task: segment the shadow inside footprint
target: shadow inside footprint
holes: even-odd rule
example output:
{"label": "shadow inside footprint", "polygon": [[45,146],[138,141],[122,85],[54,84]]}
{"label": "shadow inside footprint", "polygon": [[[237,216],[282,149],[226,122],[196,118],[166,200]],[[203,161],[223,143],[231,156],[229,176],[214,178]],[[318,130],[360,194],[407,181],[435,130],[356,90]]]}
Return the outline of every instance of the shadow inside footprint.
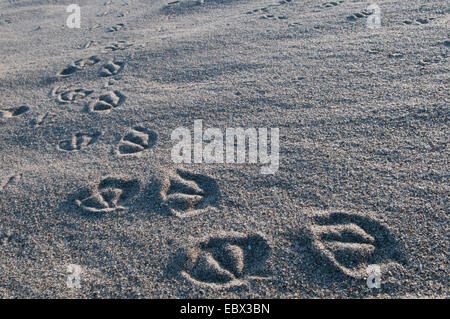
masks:
{"label": "shadow inside footprint", "polygon": [[20,107],[8,109],[9,110],[0,110],[0,118],[7,118],[19,116],[29,111],[30,109],[30,107],[26,106],[20,106]]}

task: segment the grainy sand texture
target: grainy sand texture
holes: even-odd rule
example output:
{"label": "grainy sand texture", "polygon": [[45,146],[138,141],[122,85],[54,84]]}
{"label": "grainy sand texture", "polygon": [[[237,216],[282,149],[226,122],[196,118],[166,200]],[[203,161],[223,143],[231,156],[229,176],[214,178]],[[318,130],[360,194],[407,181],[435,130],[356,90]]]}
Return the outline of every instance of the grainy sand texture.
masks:
{"label": "grainy sand texture", "polygon": [[[369,9],[369,1],[263,0],[68,0],[0,0],[0,298],[449,298],[449,46],[450,3],[444,0],[374,0],[377,9]],[[204,162],[175,163],[172,152],[178,141],[172,138],[175,130],[184,126],[194,137],[194,121],[202,120],[203,130],[214,128],[225,134],[227,128],[279,130],[279,164],[272,174],[262,174],[263,163]],[[69,28],[67,7],[75,2],[80,8],[80,28]],[[244,150],[252,150],[251,140]],[[277,148],[267,140],[271,151]]]}

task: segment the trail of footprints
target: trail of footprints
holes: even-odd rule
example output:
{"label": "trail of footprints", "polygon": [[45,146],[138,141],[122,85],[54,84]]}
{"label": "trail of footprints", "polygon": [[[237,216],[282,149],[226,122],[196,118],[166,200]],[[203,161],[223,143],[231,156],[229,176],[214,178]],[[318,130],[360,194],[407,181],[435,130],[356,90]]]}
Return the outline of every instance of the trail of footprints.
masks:
{"label": "trail of footprints", "polygon": [[[370,264],[376,264],[385,267],[393,263],[401,262],[400,253],[393,238],[386,227],[373,216],[364,214],[322,211],[315,216],[315,222],[309,226],[310,231],[311,251],[315,254],[325,259],[327,264],[331,265],[343,274],[352,278],[363,279],[367,277],[367,269]],[[179,267],[182,276],[195,284],[216,287],[229,287],[242,285],[253,279],[266,279],[270,272],[265,266],[267,261],[271,254],[271,247],[262,234],[243,234],[230,232],[226,233],[215,234],[200,240],[192,247],[184,249],[181,257],[177,259],[176,267]]]}
{"label": "trail of footprints", "polygon": [[[267,279],[266,262],[271,253],[271,248],[264,236],[258,233],[245,234],[232,232],[220,232],[194,241],[194,245],[185,248],[174,266],[178,269],[183,277],[195,284],[216,287],[230,287],[243,285],[250,280],[255,280]],[[167,207],[174,216],[182,218],[196,215],[206,211],[218,201],[218,187],[213,179],[204,175],[191,173],[183,170],[178,170],[168,173],[160,186],[161,204]],[[98,215],[128,210],[142,188],[138,180],[129,180],[122,178],[107,177],[97,184],[80,191],[74,203],[85,213]]]}
{"label": "trail of footprints", "polygon": [[[141,126],[132,128],[128,133],[126,133],[120,141],[117,147],[116,154],[123,156],[127,156],[136,155],[143,152],[145,150],[153,147],[157,139],[157,135],[156,133]],[[79,151],[97,142],[97,140],[101,137],[102,133],[100,132],[93,132],[89,133],[83,132],[78,132],[66,140],[61,141],[58,146],[58,150],[69,152]]]}
{"label": "trail of footprints", "polygon": [[[401,253],[387,226],[371,214],[340,211],[316,211],[312,223],[308,226],[309,252],[323,259],[319,264],[325,272],[330,265],[344,275],[358,279],[366,279],[369,264],[376,264],[384,267],[402,262]],[[263,234],[253,233],[219,232],[189,241],[177,254],[173,267],[182,277],[196,285],[217,288],[226,288],[245,285],[250,281],[270,279],[272,270],[268,268],[267,262],[271,256],[272,249],[269,241]],[[160,185],[160,202],[175,218],[192,218],[200,214],[214,211],[219,199],[219,189],[213,178],[179,169],[167,173]],[[75,202],[84,212],[95,215],[127,210],[142,189],[139,181],[108,177],[95,186],[83,191]]]}
{"label": "trail of footprints", "polygon": [[[264,7],[251,10],[246,12],[247,15],[253,15],[258,14],[260,19],[279,20],[288,20],[289,18],[288,16],[280,14],[275,14],[272,9],[279,7],[280,8],[288,4],[293,3],[293,0],[281,0],[274,4],[270,4]],[[331,1],[322,3],[321,6],[323,8],[331,8],[336,7],[345,2],[345,1],[341,0],[339,1]],[[288,25],[300,25],[300,22],[293,22]]]}
{"label": "trail of footprints", "polygon": [[282,15],[276,15],[272,13],[270,9],[282,6],[290,3],[294,1],[292,0],[280,0],[275,4],[271,4],[265,7],[259,8],[249,11],[245,13],[249,15],[258,14],[260,19],[287,20],[288,18],[289,17]]}
{"label": "trail of footprints", "polygon": [[[259,15],[259,19],[280,20],[289,20],[288,16],[284,15],[276,14],[271,10],[293,2],[293,0],[281,0],[274,4],[270,4],[264,7],[254,9],[246,12],[247,15]],[[350,15],[345,19],[350,22],[355,22],[361,19],[366,18],[374,13],[374,10],[366,9],[359,12],[356,12]],[[406,20],[402,23],[409,25],[425,25],[430,23],[436,18],[416,18],[418,19]],[[330,1],[324,2],[319,6],[324,9],[335,8],[346,2],[343,0],[337,1]],[[288,25],[300,25],[300,22],[292,22]]]}
{"label": "trail of footprints", "polygon": [[[158,198],[162,207],[168,210],[171,215],[181,218],[189,217],[208,212],[214,211],[219,201],[219,189],[215,180],[205,175],[192,173],[181,169],[173,171],[168,171],[158,182],[159,193]],[[94,190],[87,193],[82,191],[75,201],[79,207],[88,212],[112,212],[118,207],[110,205],[105,209],[98,210],[98,205],[92,202],[94,197],[96,203],[103,197],[102,190],[109,187],[105,187],[105,185],[110,185],[112,178],[105,178]],[[70,151],[76,150],[91,144],[93,140],[99,137],[100,133],[95,134],[77,134],[70,140],[65,141],[63,145]],[[145,144],[149,143],[142,133],[143,129],[139,128],[123,138],[121,142],[131,140],[133,145]],[[120,182],[116,181],[117,189],[116,193],[127,193],[126,186],[130,184],[123,178]],[[128,152],[130,151],[138,151],[138,149],[123,149],[121,144],[118,149]],[[140,190],[138,186],[132,188],[137,192]],[[120,209],[126,209],[129,207],[120,206]],[[145,134],[151,133],[153,132],[146,132]]]}
{"label": "trail of footprints", "polygon": [[[182,254],[176,260],[174,265],[182,277],[196,285],[216,287],[231,287],[243,285],[252,280],[270,279],[267,263],[272,251],[270,243],[263,234],[253,233],[219,232],[194,240],[194,244],[182,250]],[[326,212],[318,212],[314,222],[309,228],[310,249],[315,254],[321,257],[343,274],[355,278],[365,278],[367,265],[371,263],[381,264],[398,261],[398,252],[394,249],[395,243],[386,227],[371,215],[342,212]],[[180,169],[166,173],[160,181],[158,199],[162,207],[176,218],[193,218],[199,215],[216,211],[220,201],[220,192],[216,181],[210,177]],[[106,177],[97,184],[82,189],[75,194],[74,204],[84,213],[97,216],[122,211],[127,211],[136,200],[143,189],[139,180],[114,177]],[[124,135],[117,146],[116,153],[121,156],[128,156],[141,153],[155,144],[157,137],[156,133],[137,125]],[[87,106],[88,112],[108,112],[122,105],[127,97],[118,90],[112,90],[98,94]],[[60,142],[58,147],[61,151],[70,152],[79,151],[97,142],[103,133],[97,132],[78,132],[66,140]],[[53,88],[50,95],[60,104],[74,103],[94,96],[94,90],[62,86]],[[97,65],[102,60],[97,55],[77,60],[59,72],[58,77],[65,78],[83,69]],[[101,66],[98,73],[101,78],[115,76],[123,70],[125,62],[111,60]],[[259,17],[266,19],[283,19],[287,17],[271,15],[268,8],[289,4],[293,0],[282,0],[277,4],[247,12],[247,14],[263,14]],[[22,106],[6,110],[0,110],[0,118],[7,118],[19,116],[27,112],[30,107]],[[104,53],[127,49],[133,45],[124,41],[118,41],[104,47]],[[9,176],[0,180],[0,192],[16,180],[18,176]],[[332,1],[321,4],[325,8],[334,7],[345,1]],[[351,16],[347,19],[352,20],[366,16],[371,13],[363,12]],[[110,28],[107,32],[116,32],[124,28],[122,23]],[[48,117],[48,113],[34,124],[39,125]]]}
{"label": "trail of footprints", "polygon": [[[58,86],[53,88],[50,94],[57,102],[62,104],[75,103],[88,98],[93,97],[91,101],[87,103],[86,110],[93,112],[101,112],[113,110],[124,103],[126,96],[118,90],[113,90],[102,92],[95,97],[95,90],[77,87]],[[101,78],[115,77],[125,68],[125,62],[114,59],[111,59],[100,65],[102,59],[98,56],[94,55],[87,58],[80,59],[75,61],[55,75],[60,78],[65,78],[70,76],[79,71],[99,65],[98,76]],[[107,53],[127,49],[133,45],[125,41],[120,40],[105,46],[102,52]],[[121,25],[120,23],[117,27],[118,29]]]}
{"label": "trail of footprints", "polygon": [[[85,59],[81,59],[74,62],[70,65],[64,69],[57,73],[57,77],[67,77],[75,73],[88,67],[94,66],[102,60],[96,56],[92,56]],[[117,75],[121,71],[122,71],[125,65],[125,62],[112,59],[107,62],[100,67],[99,72],[99,77],[107,77]],[[112,52],[118,50],[124,50],[131,46],[124,43],[119,42],[106,46],[104,49],[105,52]]]}
{"label": "trail of footprints", "polygon": [[407,20],[403,21],[404,24],[409,25],[425,25],[431,23],[431,22],[436,19],[432,17],[428,18],[418,18],[410,20]]}
{"label": "trail of footprints", "polygon": [[132,44],[122,40],[118,40],[120,41],[117,41],[105,46],[103,50],[104,53],[125,50],[130,47],[132,46]]}
{"label": "trail of footprints", "polygon": [[427,57],[422,59],[418,62],[419,65],[424,67],[443,62],[447,59],[447,56],[443,54],[440,56]]}
{"label": "trail of footprints", "polygon": [[374,13],[370,11],[363,10],[363,11],[351,14],[352,15],[347,16],[347,20],[351,22],[353,21],[357,21],[357,20],[362,18],[366,18]]}
{"label": "trail of footprints", "polygon": [[[89,90],[82,88],[72,88],[65,86],[60,86],[52,89],[50,94],[57,102],[62,104],[73,103],[83,100],[89,96],[93,96],[92,100],[86,105],[86,111],[91,112],[95,112],[106,113],[122,105],[126,101],[126,96],[118,90],[112,90],[100,93],[99,95],[94,95],[94,90]],[[141,127],[137,127],[123,137],[118,148],[118,155],[133,155],[139,153],[153,146],[157,137],[156,133]],[[58,148],[63,151],[73,152],[81,150],[96,142],[102,133],[95,132],[93,133],[76,133],[70,139],[59,142]],[[92,56],[88,58],[78,60],[74,62],[66,68],[59,72],[58,76],[66,77],[82,69],[98,64],[102,60],[97,56]],[[117,61],[113,59],[108,61],[99,68],[99,77],[109,77],[114,76],[123,70],[125,62],[121,61]],[[124,50],[132,46],[132,45],[124,41],[118,41],[104,47],[104,52],[112,52],[118,50]]]}
{"label": "trail of footprints", "polygon": [[[50,91],[50,96],[56,99],[54,100],[61,104],[68,104],[82,102],[87,99],[84,110],[88,112],[107,113],[119,107],[126,101],[126,97],[120,90],[114,89],[97,93],[93,89],[65,86],[56,86]],[[55,75],[60,78],[66,78],[81,70],[85,70],[100,65],[97,75],[101,78],[114,77],[122,71],[125,65],[125,61],[120,61],[113,58],[101,64],[102,58],[96,55],[77,60],[59,72]],[[121,142],[117,153],[120,155],[130,155],[140,153],[144,150],[153,146],[156,140],[156,134],[142,127],[138,127],[124,137]],[[95,143],[102,134],[97,132],[89,133],[77,132],[70,139],[61,141],[58,146],[59,150],[68,152],[79,151]],[[119,40],[105,46],[102,52],[107,53],[127,49],[133,45],[123,40]],[[118,31],[126,26],[123,24],[117,24],[109,29],[108,32],[113,32]],[[41,119],[34,122],[34,126],[40,125],[47,115]],[[5,117],[10,115],[5,113]]]}

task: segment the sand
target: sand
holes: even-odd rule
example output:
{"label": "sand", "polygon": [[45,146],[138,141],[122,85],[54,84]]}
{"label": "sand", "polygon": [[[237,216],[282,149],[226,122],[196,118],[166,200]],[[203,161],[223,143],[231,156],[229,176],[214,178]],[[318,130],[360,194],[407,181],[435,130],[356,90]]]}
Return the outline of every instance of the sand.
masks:
{"label": "sand", "polygon": [[[448,226],[449,48],[449,9],[447,1],[377,1],[381,11],[381,28],[366,27],[368,1],[218,0],[168,2],[164,0],[81,0],[81,29],[66,26],[67,6],[74,1],[14,0],[0,2],[0,298],[400,298],[449,298]],[[261,174],[261,164],[204,163],[176,164],[171,159],[171,133],[178,127],[192,128],[199,118],[205,128],[279,128],[279,169],[273,174]],[[368,288],[369,269],[379,269],[381,288]],[[67,284],[76,268],[81,270],[78,288]]]}

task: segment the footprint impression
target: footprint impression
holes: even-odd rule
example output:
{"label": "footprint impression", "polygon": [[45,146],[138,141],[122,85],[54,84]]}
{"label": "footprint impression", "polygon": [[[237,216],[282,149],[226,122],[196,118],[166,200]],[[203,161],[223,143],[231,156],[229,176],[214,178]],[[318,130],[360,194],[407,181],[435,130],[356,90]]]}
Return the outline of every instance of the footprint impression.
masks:
{"label": "footprint impression", "polygon": [[250,15],[257,14],[261,14],[260,19],[275,19],[284,20],[288,19],[288,17],[283,15],[279,16],[270,13],[272,8],[280,7],[290,3],[293,1],[291,0],[282,0],[280,1],[279,1],[275,4],[271,4],[265,7],[254,9],[250,11],[247,11],[246,14]]}
{"label": "footprint impression", "polygon": [[77,60],[62,70],[56,75],[59,77],[66,77],[71,75],[87,66],[91,66],[97,64],[101,59],[96,56],[92,56],[87,58]]}
{"label": "footprint impression", "polygon": [[215,206],[219,201],[219,189],[217,184],[214,179],[204,175],[191,173],[177,168],[176,172],[169,173],[161,183],[160,198],[162,205],[173,215],[180,218],[188,217],[204,213],[210,210],[215,210]]}
{"label": "footprint impression", "polygon": [[109,91],[101,95],[92,102],[86,107],[89,112],[108,112],[117,107],[123,104],[127,97],[117,90],[113,91]]}
{"label": "footprint impression", "polygon": [[252,279],[267,279],[265,268],[267,260],[271,253],[271,249],[266,239],[261,234],[244,234],[232,232],[222,232],[208,237],[197,242],[194,247],[187,249],[179,256],[178,265],[181,269],[180,273],[183,277],[196,284],[217,287],[229,287],[242,285]]}
{"label": "footprint impression", "polygon": [[124,156],[131,155],[135,155],[142,152],[147,149],[151,148],[156,142],[157,138],[157,134],[154,132],[147,129],[139,126],[134,128],[121,139],[118,149],[117,154]]}
{"label": "footprint impression", "polygon": [[1,177],[0,175],[0,192],[4,191],[8,186],[13,184],[20,180],[22,177],[22,175],[20,174],[18,175],[10,175],[5,177]]}
{"label": "footprint impression", "polygon": [[122,50],[124,50],[132,46],[132,44],[122,40],[119,40],[117,41],[105,46],[103,50],[103,52],[112,52]]}
{"label": "footprint impression", "polygon": [[125,24],[121,23],[118,24],[113,26],[108,29],[107,28],[107,32],[116,32],[122,30],[124,27],[125,29]]}
{"label": "footprint impression", "polygon": [[99,72],[99,76],[104,77],[108,77],[116,75],[123,70],[123,68],[125,64],[125,62],[110,60],[110,61],[103,65],[100,70]]}
{"label": "footprint impression", "polygon": [[363,11],[355,13],[346,17],[347,21],[353,22],[359,20],[357,19],[365,18],[373,14],[373,12],[368,11],[364,10]]}
{"label": "footprint impression", "polygon": [[386,226],[372,216],[353,213],[341,212],[328,212],[318,212],[314,218],[316,223],[310,227],[311,244],[313,251],[323,258],[331,265],[344,274],[357,279],[364,278],[367,274],[367,265],[372,264],[385,265],[392,263],[400,262],[402,258],[397,245]]}
{"label": "footprint impression", "polygon": [[322,7],[326,8],[330,8],[338,6],[340,4],[346,2],[342,0],[340,1],[333,1],[322,3]]}
{"label": "footprint impression", "polygon": [[29,111],[30,109],[30,107],[26,106],[22,106],[18,107],[12,108],[5,110],[0,110],[0,119],[4,119],[16,117],[21,115]]}
{"label": "footprint impression", "polygon": [[93,132],[95,133],[77,133],[73,135],[71,139],[62,141],[59,144],[59,149],[65,151],[78,151],[96,142],[97,140],[101,135],[101,133],[97,132]]}
{"label": "footprint impression", "polygon": [[69,103],[73,103],[79,100],[81,100],[85,98],[94,92],[93,90],[87,90],[79,88],[75,89],[63,86],[61,87],[57,87],[53,88],[50,94],[53,97],[55,97],[57,102],[62,104]]}
{"label": "footprint impression", "polygon": [[407,20],[403,21],[404,24],[409,25],[425,25],[431,23],[431,22],[436,19],[432,17],[428,18],[420,18],[409,20]]}
{"label": "footprint impression", "polygon": [[140,189],[140,183],[136,180],[129,180],[118,178],[109,177],[104,179],[98,184],[95,187],[81,190],[77,195],[77,198],[74,203],[83,211],[89,213],[109,213],[122,210],[127,210],[129,206],[128,206],[138,193]]}

